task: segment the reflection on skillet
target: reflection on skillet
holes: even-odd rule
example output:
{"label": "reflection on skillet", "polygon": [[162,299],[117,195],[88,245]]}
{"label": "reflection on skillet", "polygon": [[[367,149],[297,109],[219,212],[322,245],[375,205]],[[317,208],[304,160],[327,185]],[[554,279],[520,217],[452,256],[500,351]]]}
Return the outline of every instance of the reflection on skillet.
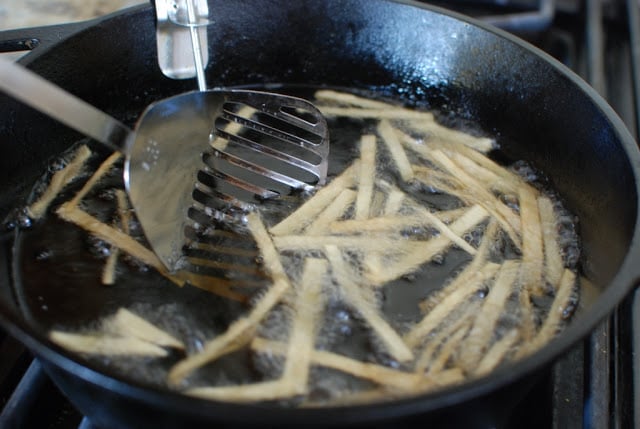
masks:
{"label": "reflection on skillet", "polygon": [[179,284],[148,249],[122,188],[122,162],[117,154],[106,158],[84,146],[76,147],[34,193],[36,197],[27,210],[35,225],[21,238],[18,296],[30,320],[49,332],[51,340],[124,377],[210,399],[243,402],[268,401],[287,406],[321,406],[387,399],[429,391],[484,375],[537,350],[557,334],[573,314],[578,298],[578,241],[573,218],[541,176],[521,161],[504,168],[487,156],[498,148],[493,140],[439,125],[433,114],[345,93],[324,90],[316,92],[314,101],[329,119],[332,144],[328,184],[311,195],[293,195],[258,203],[242,225],[196,223],[189,229],[194,244],[185,250],[193,273],[188,284]]}

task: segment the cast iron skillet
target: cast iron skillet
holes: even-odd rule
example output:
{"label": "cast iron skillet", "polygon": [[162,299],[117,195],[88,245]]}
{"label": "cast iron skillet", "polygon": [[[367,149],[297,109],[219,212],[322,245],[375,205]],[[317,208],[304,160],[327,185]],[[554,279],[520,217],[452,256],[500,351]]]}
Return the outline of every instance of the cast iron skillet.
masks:
{"label": "cast iron skillet", "polygon": [[[3,327],[26,344],[40,358],[46,370],[81,411],[100,427],[192,427],[210,425],[278,427],[283,425],[354,426],[462,423],[468,426],[499,425],[505,411],[526,390],[539,371],[550,365],[554,358],[583,337],[619,303],[639,278],[638,177],[640,158],[635,142],[611,108],[587,85],[554,60],[513,37],[459,16],[406,1],[368,0],[269,0],[231,0],[216,2],[217,22],[209,29],[211,63],[206,73],[211,86],[229,86],[276,82],[378,90],[379,94],[417,102],[476,121],[484,131],[496,135],[507,157],[526,160],[546,173],[572,212],[579,217],[583,247],[581,273],[602,290],[597,300],[584,308],[559,338],[527,359],[497,371],[482,379],[433,394],[382,404],[326,409],[283,409],[202,401],[147,386],[101,371],[48,342],[40,332],[24,320],[12,296],[11,241],[2,246],[0,318]],[[153,11],[148,5],[64,29],[53,28],[36,50],[21,61],[28,67],[129,124],[153,100],[193,88],[195,83],[173,81],[163,77],[157,68]],[[81,136],[4,96],[0,102],[0,215],[23,202],[30,187],[52,158]],[[37,39],[39,35],[16,31],[3,34],[6,39]]]}

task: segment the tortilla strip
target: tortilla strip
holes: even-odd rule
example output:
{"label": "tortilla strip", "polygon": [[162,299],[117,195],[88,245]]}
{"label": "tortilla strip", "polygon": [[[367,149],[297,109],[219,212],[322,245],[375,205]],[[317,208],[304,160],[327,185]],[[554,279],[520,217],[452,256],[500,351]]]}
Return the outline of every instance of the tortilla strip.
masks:
{"label": "tortilla strip", "polygon": [[517,247],[521,248],[521,240],[518,234],[521,230],[521,220],[512,210],[499,200],[487,189],[479,182],[454,163],[445,153],[439,150],[435,150],[431,152],[431,158],[437,162],[439,166],[448,171],[451,175],[453,180],[458,182],[460,186],[468,188],[468,191],[463,194],[459,194],[460,198],[483,206],[495,217],[500,220],[503,227]]}
{"label": "tortilla strip", "polygon": [[288,398],[297,395],[296,390],[289,380],[280,380],[262,382],[242,385],[219,386],[213,387],[202,387],[192,388],[185,391],[186,395],[212,400],[218,400],[228,402],[248,402],[269,401]]}
{"label": "tortilla strip", "polygon": [[[371,363],[367,363],[331,352],[319,350],[313,350],[311,353],[311,363],[316,365],[334,369],[361,378],[372,381],[383,386],[392,386],[403,390],[409,389],[422,383],[424,376],[419,374],[406,372],[390,368],[377,364]],[[252,349],[262,353],[283,355],[287,352],[287,347],[286,343],[271,341],[258,337],[256,337],[251,344]]]}
{"label": "tortilla strip", "polygon": [[141,317],[124,308],[120,308],[113,317],[106,320],[104,328],[107,332],[115,333],[120,336],[131,336],[143,341],[163,347],[169,347],[184,350],[185,346],[182,342],[168,333],[160,329]]}
{"label": "tortilla strip", "polygon": [[453,142],[459,144],[463,144],[479,152],[486,153],[492,150],[496,147],[495,140],[490,138],[482,137],[476,137],[464,132],[443,126],[435,121],[416,121],[411,118],[407,118],[406,125],[411,129],[417,132],[427,134],[428,138],[448,143]]}
{"label": "tortilla strip", "polygon": [[401,208],[406,194],[397,188],[393,188],[388,192],[383,212],[384,216],[393,216],[397,214]]}
{"label": "tortilla strip", "polygon": [[366,320],[369,326],[376,334],[386,348],[390,355],[400,362],[404,362],[413,359],[413,354],[399,335],[380,314],[375,305],[363,295],[364,290],[355,282],[353,275],[349,273],[349,268],[340,251],[336,246],[328,245],[325,248],[325,253],[331,265],[334,279],[338,282],[345,301]]}
{"label": "tortilla strip", "polygon": [[91,191],[98,181],[101,180],[104,175],[107,174],[112,167],[117,161],[121,159],[122,155],[120,152],[114,152],[104,161],[103,161],[99,167],[84,185],[78,193],[74,197],[74,198],[68,202],[71,206],[75,206],[85,197],[87,193]]}
{"label": "tortilla strip", "polygon": [[528,289],[530,293],[540,297],[544,292],[543,275],[543,266],[544,256],[542,231],[537,199],[538,193],[528,186],[524,186],[519,189],[520,212],[522,228],[522,259],[521,284]]}
{"label": "tortilla strip", "polygon": [[[128,203],[128,200],[124,191],[117,188],[116,193],[117,209],[119,216],[119,224],[120,222],[122,232],[129,235],[130,230],[129,225],[130,219],[130,215]],[[111,285],[115,283],[115,273],[116,265],[120,252],[119,248],[112,246],[111,252],[103,269],[101,280],[103,285]]]}
{"label": "tortilla strip", "polygon": [[487,297],[486,297],[480,310],[477,314],[467,340],[464,346],[465,352],[460,361],[463,369],[469,370],[474,368],[488,349],[495,331],[495,327],[500,317],[504,312],[507,300],[514,291],[516,279],[521,267],[520,263],[513,260],[507,260],[502,265],[499,271]]}
{"label": "tortilla strip", "polygon": [[542,236],[544,245],[545,267],[545,272],[546,278],[555,290],[558,288],[564,271],[564,264],[561,251],[558,240],[557,220],[555,215],[552,201],[543,195],[538,198],[538,206],[539,214],[542,230]]}
{"label": "tortilla strip", "polygon": [[281,378],[289,380],[294,387],[297,394],[307,394],[311,355],[314,349],[317,326],[324,308],[322,289],[324,278],[328,270],[328,262],[322,259],[306,258],[299,293],[295,303],[295,313],[287,349],[285,366]]}
{"label": "tortilla strip", "polygon": [[333,245],[342,248],[358,250],[364,253],[371,251],[380,250],[383,246],[400,252],[407,252],[415,250],[419,248],[430,241],[411,241],[386,235],[350,236],[319,235],[317,236],[294,235],[289,236],[279,236],[273,237],[273,242],[279,251],[298,251],[323,250],[325,245]]}
{"label": "tortilla strip", "polygon": [[309,223],[337,197],[345,188],[349,188],[355,184],[355,176],[359,170],[359,162],[356,161],[344,170],[341,174],[326,185],[290,215],[276,225],[270,228],[269,232],[274,235],[279,235],[292,234],[300,231]]}
{"label": "tortilla strip", "polygon": [[531,341],[524,343],[523,347],[516,353],[516,358],[520,358],[537,350],[546,344],[554,338],[563,319],[563,314],[570,305],[573,298],[576,284],[576,274],[569,269],[565,269],[554,299],[546,318],[537,334]]}
{"label": "tortilla strip", "polygon": [[358,176],[359,180],[358,192],[356,197],[355,214],[354,216],[356,220],[368,219],[370,215],[370,209],[372,201],[376,171],[376,137],[373,135],[363,135],[360,142],[360,163]]}
{"label": "tortilla strip", "polygon": [[357,193],[355,191],[348,189],[344,189],[333,202],[328,205],[324,211],[320,213],[316,219],[308,226],[304,232],[309,235],[317,235],[326,232],[332,222],[342,217],[343,215],[356,198]]}
{"label": "tortilla strip", "polygon": [[481,376],[490,373],[502,362],[508,353],[512,350],[520,335],[518,329],[511,329],[499,340],[494,343],[480,361],[474,368],[469,368],[474,375]]}
{"label": "tortilla strip", "polygon": [[408,181],[413,178],[414,174],[411,164],[402,145],[399,140],[397,135],[388,120],[384,119],[379,122],[377,130],[383,142],[387,147],[403,181]]}
{"label": "tortilla strip", "polygon": [[29,216],[35,220],[40,219],[46,212],[50,205],[63,188],[79,175],[86,162],[92,154],[90,150],[86,145],[82,145],[75,152],[71,161],[62,169],[54,173],[46,190],[41,194],[39,198],[26,209]]}
{"label": "tortilla strip", "polygon": [[330,90],[317,90],[313,97],[320,102],[333,102],[350,105],[362,108],[381,109],[385,109],[401,108],[401,107],[388,103],[357,96],[353,94]]}
{"label": "tortilla strip", "polygon": [[[458,344],[464,337],[455,338],[456,333],[465,328],[465,333],[469,330],[473,316],[480,306],[479,302],[467,300],[466,303],[460,303],[467,306],[460,312],[456,311],[455,312],[445,316],[445,319],[451,319],[451,314],[454,315],[451,323],[444,323],[444,325],[434,336],[429,338],[424,349],[421,353],[414,366],[414,371],[418,373],[423,373],[426,371],[429,373],[435,373],[441,371],[445,362],[442,361],[449,358],[453,350],[453,344],[449,346],[444,351],[443,348],[453,340]],[[439,348],[441,353],[437,353]]]}
{"label": "tortilla strip", "polygon": [[433,115],[432,113],[400,108],[390,109],[342,107],[337,107],[321,105],[318,107],[322,114],[329,117],[333,117],[342,116],[354,118],[388,119],[404,120],[411,119],[415,119],[421,121],[434,121]]}
{"label": "tortilla strip", "polygon": [[[408,253],[400,260],[385,269],[383,275],[379,277],[368,279],[375,284],[381,284],[396,279],[417,269],[423,264],[427,262],[438,253],[449,247],[452,243],[449,237],[445,236],[440,236],[424,242],[412,252]],[[450,229],[454,234],[459,235],[463,234],[485,220],[488,215],[487,211],[476,204],[468,210],[464,215],[451,224]]]}
{"label": "tortilla strip", "polygon": [[161,357],[168,355],[168,352],[163,348],[149,342],[130,336],[113,336],[103,333],[85,334],[81,334],[58,331],[49,331],[49,339],[68,350],[78,353],[109,356],[138,356]]}
{"label": "tortilla strip", "polygon": [[427,337],[453,310],[468,299],[470,295],[474,293],[481,287],[484,282],[492,277],[501,266],[494,263],[488,263],[476,272],[473,268],[462,272],[448,287],[453,291],[446,295],[438,305],[431,311],[423,317],[423,319],[413,326],[409,332],[404,337],[405,343],[410,347],[414,348],[418,346],[423,338]]}
{"label": "tortilla strip", "polygon": [[264,266],[271,276],[273,284],[257,303],[248,315],[233,322],[224,333],[205,344],[201,352],[187,357],[173,366],[169,373],[169,384],[176,385],[182,381],[189,373],[219,357],[221,352],[231,344],[247,344],[251,339],[259,323],[266,315],[280,300],[285,293],[291,289],[291,285],[283,267],[277,251],[262,221],[257,213],[253,212],[247,215],[247,226],[255,239],[264,261]]}

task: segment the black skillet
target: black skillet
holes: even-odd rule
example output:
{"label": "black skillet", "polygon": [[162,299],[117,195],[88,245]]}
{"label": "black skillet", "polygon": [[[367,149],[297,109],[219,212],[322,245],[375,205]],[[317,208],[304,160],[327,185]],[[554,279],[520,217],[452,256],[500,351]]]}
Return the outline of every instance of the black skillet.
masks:
{"label": "black skillet", "polygon": [[[527,160],[546,175],[578,219],[583,245],[580,263],[582,274],[598,287],[598,297],[583,304],[571,325],[552,343],[525,360],[499,370],[482,379],[435,393],[382,404],[312,410],[206,402],[145,385],[105,371],[49,343],[18,306],[22,260],[14,257],[12,239],[3,246],[0,270],[0,323],[39,356],[46,370],[72,401],[97,427],[149,427],[244,426],[278,427],[283,425],[350,426],[462,424],[466,427],[498,426],[511,404],[520,398],[539,372],[588,333],[620,302],[639,279],[638,182],[640,158],[636,144],[615,113],[591,88],[551,58],[511,36],[461,17],[406,1],[364,0],[289,1],[281,0],[231,0],[215,3],[216,21],[209,29],[211,63],[206,74],[211,86],[258,85],[262,83],[301,84],[373,90],[381,95],[441,110],[445,118],[450,115],[472,120],[485,132],[496,136],[506,158]],[[157,68],[153,9],[144,5],[101,19],[64,28],[6,32],[2,37],[16,44],[41,45],[21,61],[31,69],[123,121],[132,123],[145,106],[154,100],[196,87],[194,82],[173,81],[164,77]],[[3,217],[26,200],[28,191],[51,160],[82,137],[7,97],[0,98],[0,213]]]}

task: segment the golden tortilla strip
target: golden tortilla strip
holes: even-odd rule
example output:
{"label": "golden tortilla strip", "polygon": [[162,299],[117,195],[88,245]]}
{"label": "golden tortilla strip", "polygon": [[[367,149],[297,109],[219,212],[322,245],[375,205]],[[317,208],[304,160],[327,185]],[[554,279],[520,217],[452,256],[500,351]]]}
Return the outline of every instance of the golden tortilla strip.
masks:
{"label": "golden tortilla strip", "polygon": [[269,232],[274,235],[280,235],[293,234],[299,232],[307,225],[323,210],[346,188],[352,187],[356,181],[356,176],[359,170],[359,163],[357,160],[344,170],[341,174],[319,190],[315,195],[308,200],[286,218],[274,226],[270,228]]}
{"label": "golden tortilla strip", "polygon": [[34,203],[27,207],[27,212],[30,217],[35,220],[40,219],[46,212],[48,208],[55,198],[64,188],[68,184],[80,174],[86,162],[92,154],[88,146],[82,145],[75,152],[71,161],[62,169],[54,173],[47,188]]}
{"label": "golden tortilla strip", "polygon": [[167,356],[168,352],[163,348],[159,346],[132,336],[112,336],[104,333],[84,334],[73,333],[58,331],[49,331],[49,339],[68,350],[79,353],[108,356],[138,356],[161,357]]}
{"label": "golden tortilla strip", "polygon": [[382,119],[379,124],[377,130],[383,142],[386,146],[403,181],[410,181],[414,175],[413,169],[405,151],[395,131],[387,119]]}
{"label": "golden tortilla strip", "polygon": [[400,362],[405,362],[413,359],[413,354],[404,342],[400,336],[381,315],[374,302],[364,295],[365,291],[357,282],[342,254],[339,248],[328,244],[325,248],[325,253],[330,263],[334,279],[338,283],[341,292],[345,301],[366,320],[367,323],[377,337],[384,345],[390,355]]}
{"label": "golden tortilla strip", "polygon": [[220,356],[221,351],[225,349],[232,343],[246,344],[250,341],[261,321],[266,315],[281,299],[286,292],[291,289],[291,285],[283,267],[278,253],[263,223],[258,214],[254,212],[247,215],[247,225],[255,240],[261,252],[265,269],[271,276],[272,284],[268,291],[262,296],[247,316],[238,319],[231,324],[225,332],[205,344],[201,352],[187,357],[173,366],[169,373],[169,383],[176,386],[190,373]]}

